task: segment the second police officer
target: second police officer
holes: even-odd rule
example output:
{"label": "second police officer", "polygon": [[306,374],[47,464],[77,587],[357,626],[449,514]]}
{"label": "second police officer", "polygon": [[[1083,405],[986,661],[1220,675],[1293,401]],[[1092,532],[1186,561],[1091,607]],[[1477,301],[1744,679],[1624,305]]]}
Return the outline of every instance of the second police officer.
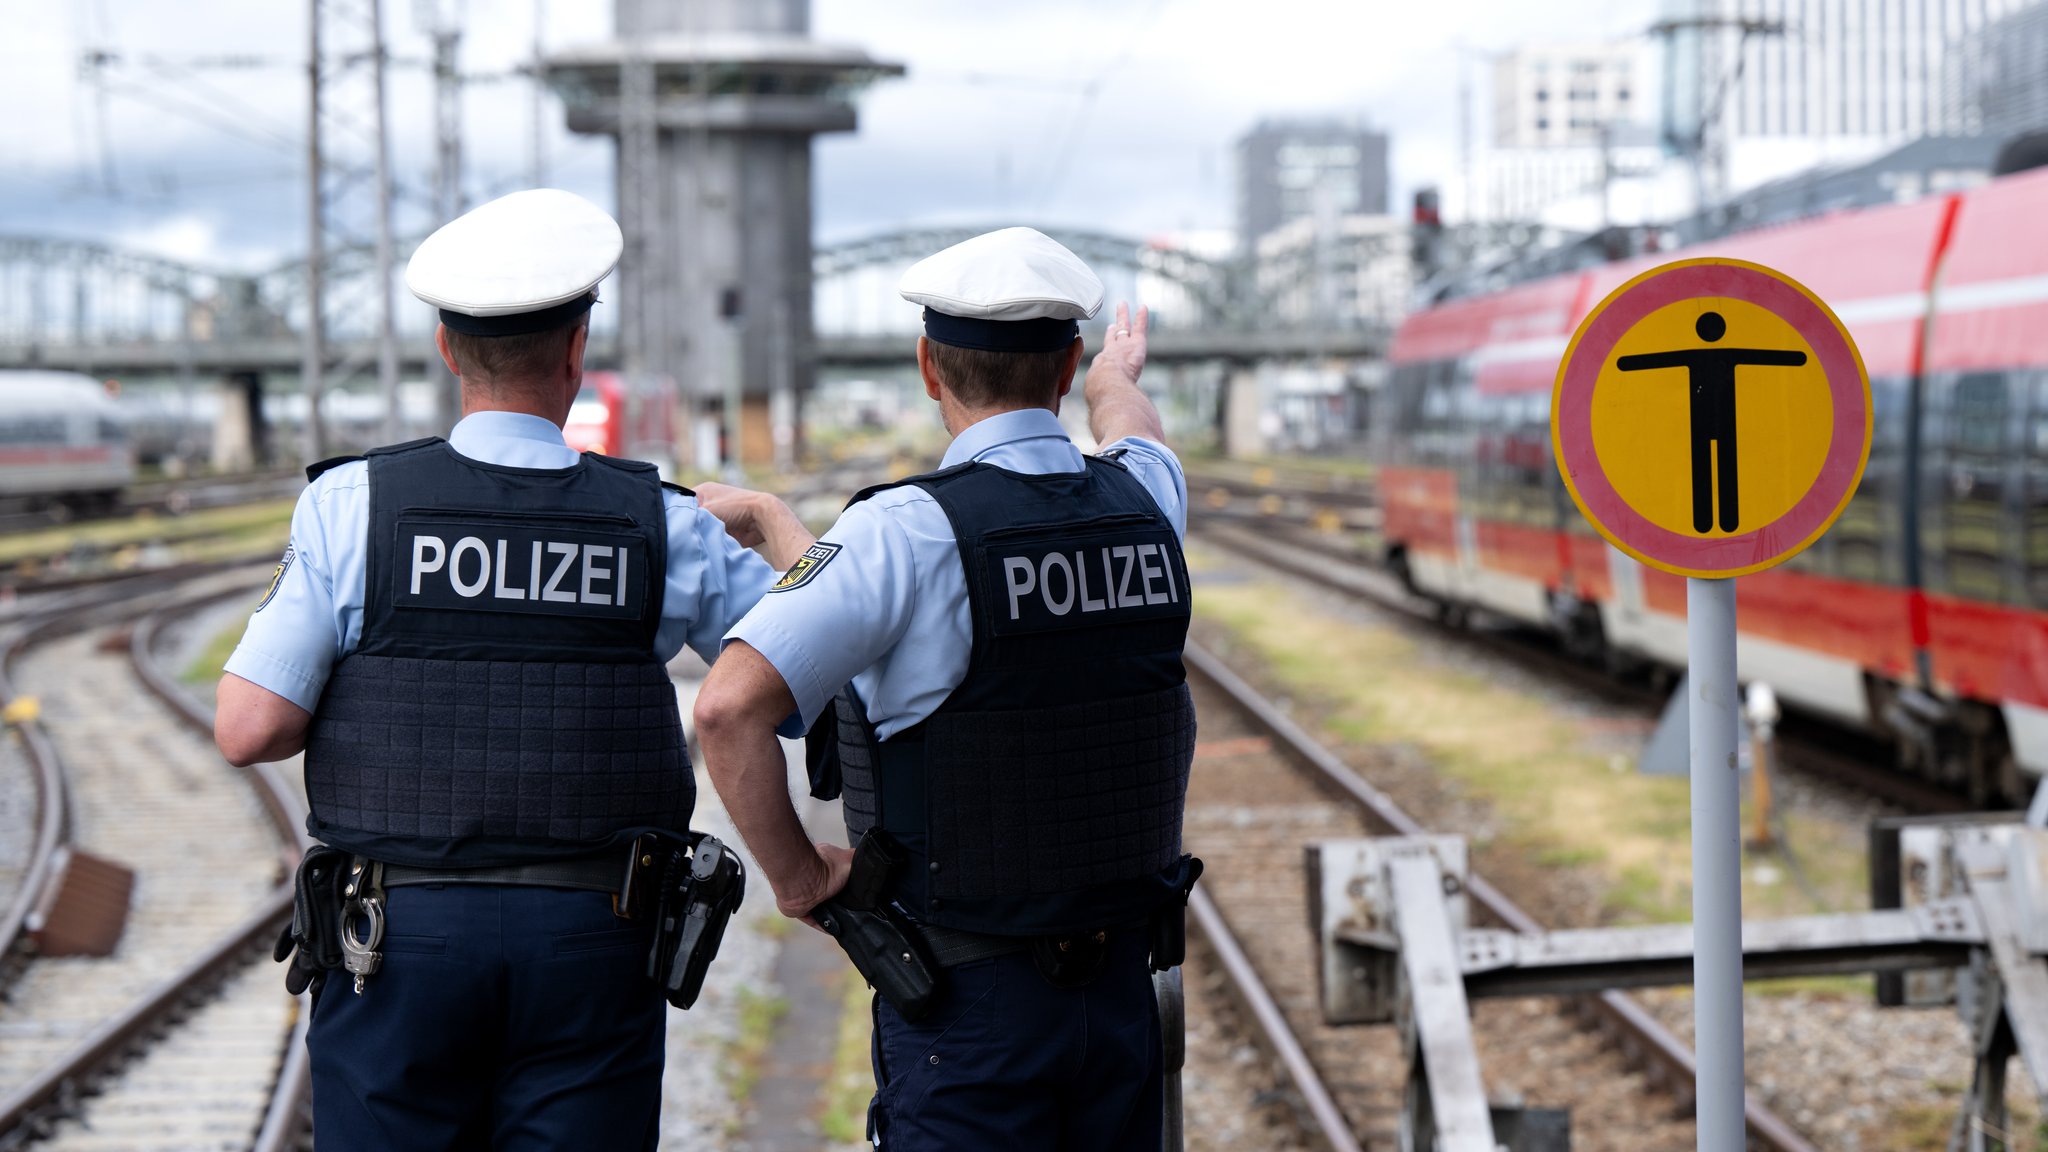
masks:
{"label": "second police officer", "polygon": [[[665,490],[651,465],[573,452],[560,427],[580,388],[590,309],[623,250],[619,226],[597,206],[566,192],[533,189],[491,201],[443,227],[420,245],[405,274],[409,289],[439,310],[438,349],[461,383],[464,416],[447,437],[376,449],[365,459],[318,466],[293,515],[291,545],[221,682],[215,735],[225,756],[239,766],[304,753],[311,833],[343,854],[350,896],[381,892],[381,925],[351,923],[374,944],[375,961],[317,974],[310,1036],[315,1132],[322,1149],[653,1149],[659,1120],[666,1005],[648,971],[653,916],[626,892],[636,834],[686,830],[696,797],[667,660],[686,645],[712,660],[722,636],[776,577],[681,489]],[[301,930],[299,965],[317,965],[321,946]],[[309,935],[332,939],[325,912]]]}
{"label": "second police officer", "polygon": [[[938,471],[865,492],[739,624],[701,692],[694,714],[712,778],[786,915],[832,921],[821,904],[848,884],[849,850],[812,842],[791,807],[776,731],[796,736],[824,717],[837,728],[849,836],[886,834],[902,859],[883,893],[941,969],[936,997],[913,1019],[878,997],[869,1139],[882,1150],[1141,1150],[1162,1144],[1162,1043],[1148,963],[1177,964],[1180,906],[1199,866],[1181,853],[1181,821],[1196,724],[1181,662],[1190,604],[1184,556],[1185,480],[1152,405],[1136,385],[1145,360],[1147,314],[1121,308],[1084,382],[1091,432],[1104,451],[1085,457],[1056,418],[1082,359],[1077,321],[1099,311],[1104,287],[1080,259],[1041,233],[1016,227],[978,237],[923,260],[903,277],[901,295],[925,308],[918,367],[953,440]],[[704,500],[743,540],[786,530],[792,517],[772,498],[705,486]]]}

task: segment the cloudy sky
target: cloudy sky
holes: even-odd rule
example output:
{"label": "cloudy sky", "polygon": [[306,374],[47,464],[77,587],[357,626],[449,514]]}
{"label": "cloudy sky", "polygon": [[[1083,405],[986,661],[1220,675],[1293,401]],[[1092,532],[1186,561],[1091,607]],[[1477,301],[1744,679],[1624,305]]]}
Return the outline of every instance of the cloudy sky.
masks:
{"label": "cloudy sky", "polygon": [[[1485,127],[1486,54],[1524,43],[1627,40],[1652,20],[1656,0],[1433,0],[1425,5],[1378,0],[1041,0],[1007,5],[966,0],[813,0],[813,34],[907,64],[907,78],[883,82],[863,97],[859,133],[822,139],[816,151],[817,234],[828,241],[919,222],[1062,223],[1140,235],[1229,226],[1233,212],[1232,140],[1264,115],[1331,114],[1362,119],[1392,132],[1396,204],[1416,186],[1455,178],[1460,67],[1470,72],[1479,127]],[[0,0],[0,235],[78,235],[224,267],[264,267],[302,246],[305,6],[291,0]],[[522,186],[527,179],[532,100],[525,82],[500,76],[530,56],[537,7],[550,48],[607,38],[612,6],[602,0],[439,0],[464,12],[463,68],[482,77],[466,94],[468,191],[476,198]],[[433,0],[383,0],[396,66],[391,82],[395,169],[406,213],[424,223],[432,120],[420,19]],[[545,106],[548,181],[611,203],[611,144],[568,134],[552,99]],[[80,64],[89,49],[117,58],[97,68]]]}

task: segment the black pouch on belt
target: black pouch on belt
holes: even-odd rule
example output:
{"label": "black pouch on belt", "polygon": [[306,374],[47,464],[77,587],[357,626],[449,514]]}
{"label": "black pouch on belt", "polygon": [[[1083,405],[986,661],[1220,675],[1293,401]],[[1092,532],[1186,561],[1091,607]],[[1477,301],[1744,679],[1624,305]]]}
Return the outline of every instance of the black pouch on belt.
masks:
{"label": "black pouch on belt", "polygon": [[294,898],[291,922],[283,929],[273,951],[274,961],[292,961],[286,973],[286,987],[293,996],[301,993],[317,978],[343,965],[343,954],[339,935],[344,897],[343,888],[348,872],[350,853],[319,844],[304,853],[294,878]]}
{"label": "black pouch on belt", "polygon": [[648,974],[661,988],[668,1003],[683,1010],[692,1006],[701,989],[705,975],[719,948],[726,925],[744,898],[745,868],[736,855],[714,836],[693,832],[684,837],[643,837],[637,851],[657,856],[653,867],[661,878],[655,900],[656,933],[649,957]]}
{"label": "black pouch on belt", "polygon": [[1166,971],[1181,964],[1186,956],[1185,910],[1191,891],[1203,871],[1203,861],[1190,855],[1183,855],[1178,863],[1178,870],[1171,881],[1173,892],[1168,900],[1155,909],[1149,922],[1150,940],[1150,966],[1155,971]]}
{"label": "black pouch on belt", "polygon": [[838,942],[867,983],[907,1021],[915,1022],[929,1011],[937,991],[937,968],[930,958],[920,930],[888,902],[886,894],[891,876],[906,858],[888,834],[871,828],[857,845],[847,885],[836,898],[820,903],[810,914]]}

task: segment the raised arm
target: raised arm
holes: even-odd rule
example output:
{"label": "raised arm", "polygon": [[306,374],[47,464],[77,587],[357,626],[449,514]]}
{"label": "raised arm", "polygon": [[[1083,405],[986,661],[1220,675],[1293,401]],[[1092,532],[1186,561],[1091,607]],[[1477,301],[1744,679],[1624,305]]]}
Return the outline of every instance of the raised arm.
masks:
{"label": "raised arm", "polygon": [[1100,446],[1133,435],[1164,444],[1163,424],[1153,404],[1137,385],[1146,361],[1149,309],[1141,306],[1133,320],[1128,305],[1120,302],[1102,348],[1089,367],[1084,383],[1084,395],[1088,405],[1090,431]]}

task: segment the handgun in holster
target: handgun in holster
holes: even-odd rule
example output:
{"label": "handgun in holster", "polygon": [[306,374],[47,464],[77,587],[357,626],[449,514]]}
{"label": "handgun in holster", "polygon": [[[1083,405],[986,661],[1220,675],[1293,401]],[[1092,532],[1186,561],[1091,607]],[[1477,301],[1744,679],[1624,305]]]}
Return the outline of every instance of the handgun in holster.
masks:
{"label": "handgun in holster", "polygon": [[655,913],[655,937],[648,959],[648,976],[655,981],[670,1004],[680,1009],[690,1009],[701,990],[707,970],[720,946],[726,925],[745,897],[745,869],[739,858],[716,837],[693,831],[682,837],[659,834],[643,835],[635,846],[635,862],[653,858],[641,871],[659,878],[651,903]]}
{"label": "handgun in holster", "polygon": [[894,874],[907,860],[899,845],[877,828],[865,832],[856,848],[847,885],[837,896],[820,904],[810,912],[816,923],[837,940],[865,981],[907,1021],[917,1021],[929,1011],[938,991],[937,969],[916,926],[890,903],[887,893]]}

